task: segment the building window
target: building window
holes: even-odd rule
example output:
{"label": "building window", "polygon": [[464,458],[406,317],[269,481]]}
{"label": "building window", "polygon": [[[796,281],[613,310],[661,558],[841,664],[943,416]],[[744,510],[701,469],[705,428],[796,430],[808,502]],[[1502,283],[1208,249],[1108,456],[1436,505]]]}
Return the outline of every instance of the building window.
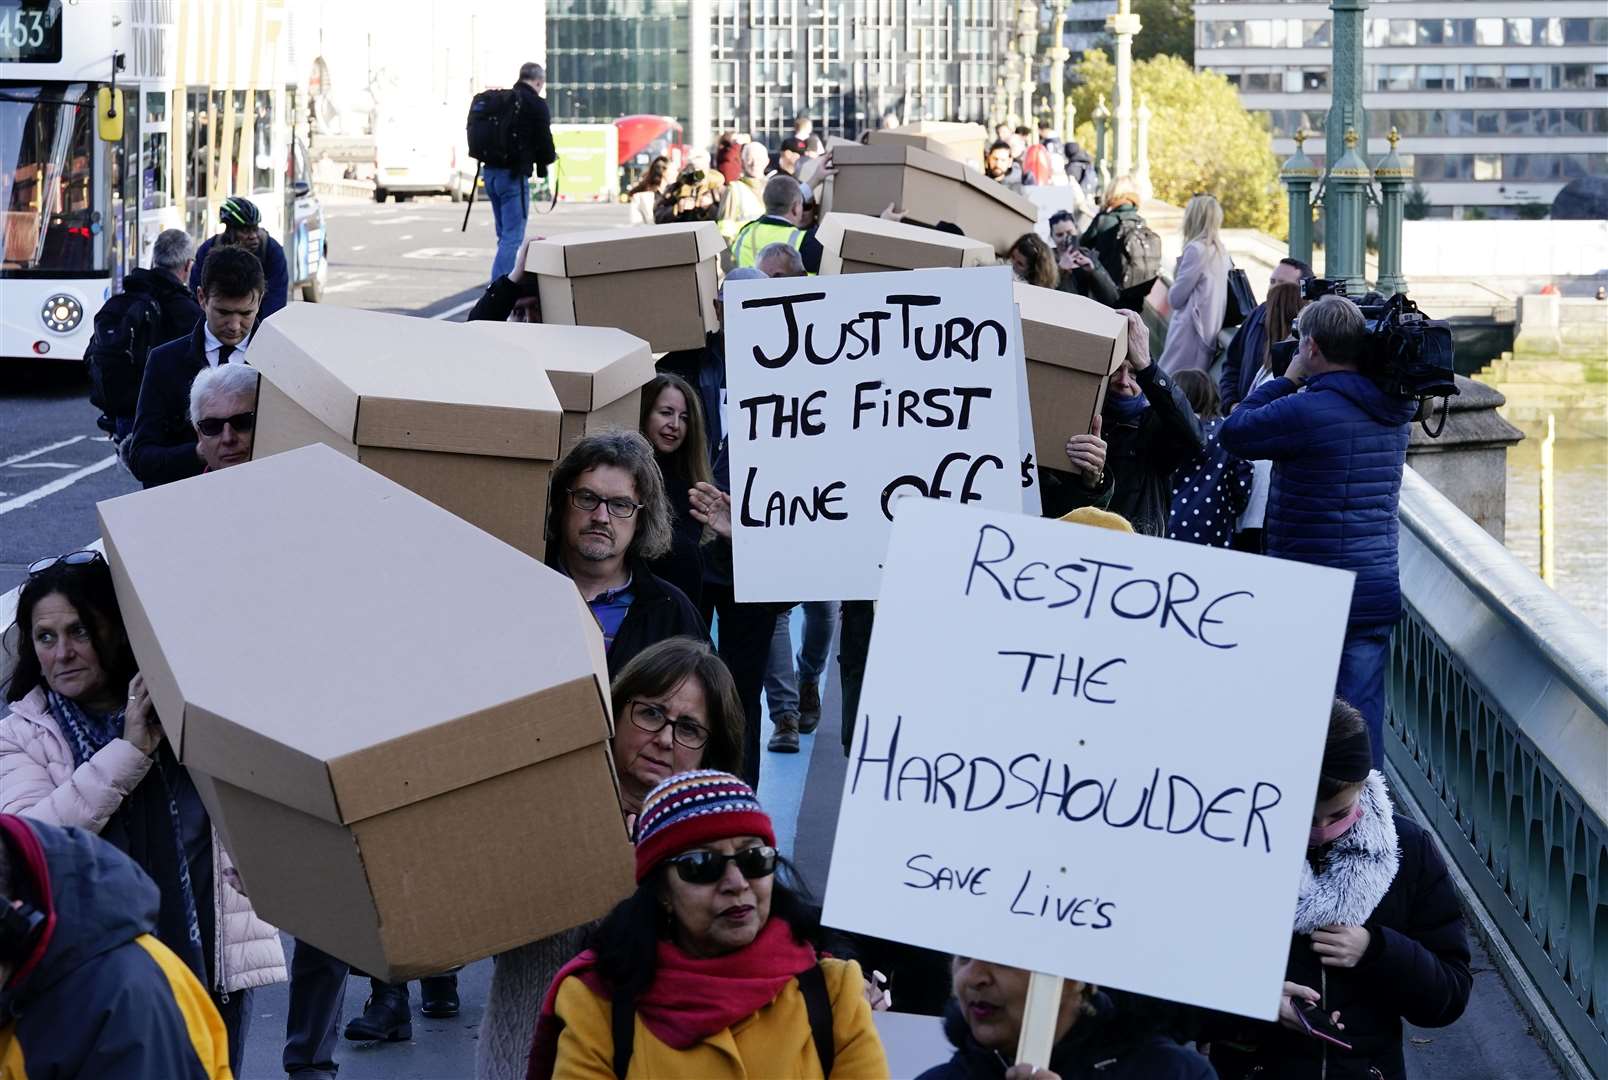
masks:
{"label": "building window", "polygon": [[1332,28],[1330,20],[1315,20],[1309,19],[1302,21],[1302,45],[1307,48],[1330,47]]}
{"label": "building window", "polygon": [[272,150],[273,115],[272,92],[265,90],[254,91],[252,190],[256,193],[267,193],[273,190],[273,170],[274,158]]}
{"label": "building window", "polygon": [[1474,155],[1472,166],[1472,178],[1476,181],[1498,181],[1502,179],[1502,171],[1503,160],[1501,155],[1489,154],[1491,155]]}
{"label": "building window", "polygon": [[141,208],[145,210],[159,209],[169,205],[169,145],[168,96],[166,92],[147,91],[144,96],[145,102],[141,130],[142,140],[140,158],[141,182]]}
{"label": "building window", "polygon": [[1533,42],[1533,24],[1530,18],[1508,18],[1506,22],[1506,44],[1516,46],[1530,46]]}
{"label": "building window", "polygon": [[1481,46],[1501,46],[1504,42],[1504,20],[1500,18],[1479,18],[1474,20],[1475,37],[1474,44]]}
{"label": "building window", "polygon": [[1301,89],[1308,91],[1328,91],[1330,83],[1330,68],[1317,68],[1315,69],[1304,69],[1301,73]]}

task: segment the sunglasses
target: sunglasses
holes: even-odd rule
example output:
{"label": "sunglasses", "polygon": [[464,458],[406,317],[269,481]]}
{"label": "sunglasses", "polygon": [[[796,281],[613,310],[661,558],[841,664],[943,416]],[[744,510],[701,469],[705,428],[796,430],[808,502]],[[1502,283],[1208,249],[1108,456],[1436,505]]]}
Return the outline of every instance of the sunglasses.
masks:
{"label": "sunglasses", "polygon": [[103,556],[98,552],[90,550],[79,550],[59,556],[40,559],[29,565],[27,572],[29,578],[33,578],[58,565],[69,566],[85,566],[104,561]]}
{"label": "sunglasses", "polygon": [[727,863],[735,863],[745,879],[753,880],[774,874],[780,855],[774,847],[760,845],[727,855],[709,851],[692,851],[667,860],[672,865],[683,882],[699,885],[714,884],[724,876]]}
{"label": "sunglasses", "polygon": [[224,418],[204,418],[196,423],[197,430],[203,435],[210,438],[216,437],[221,434],[225,424],[230,425],[238,435],[253,432],[255,417],[254,410]]}

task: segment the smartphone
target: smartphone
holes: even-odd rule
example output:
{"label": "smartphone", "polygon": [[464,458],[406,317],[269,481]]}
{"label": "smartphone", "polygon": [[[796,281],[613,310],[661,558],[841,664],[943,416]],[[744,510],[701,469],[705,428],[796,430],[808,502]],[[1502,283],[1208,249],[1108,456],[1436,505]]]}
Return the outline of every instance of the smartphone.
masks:
{"label": "smartphone", "polygon": [[1347,1051],[1353,1051],[1353,1046],[1339,1037],[1339,1029],[1335,1028],[1329,1016],[1315,1003],[1305,999],[1299,999],[1294,1003],[1298,1006],[1295,1014],[1308,1035],[1336,1046]]}

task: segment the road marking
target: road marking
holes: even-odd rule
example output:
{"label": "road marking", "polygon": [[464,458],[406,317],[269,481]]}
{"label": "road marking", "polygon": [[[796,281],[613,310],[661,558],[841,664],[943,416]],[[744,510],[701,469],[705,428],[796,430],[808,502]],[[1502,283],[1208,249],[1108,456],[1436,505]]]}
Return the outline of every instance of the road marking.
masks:
{"label": "road marking", "polygon": [[454,231],[454,228],[451,226],[445,226],[440,230],[444,233],[449,233]]}
{"label": "road marking", "polygon": [[14,465],[13,468],[22,469],[72,469],[77,467],[77,463],[50,462],[29,462]]}
{"label": "road marking", "polygon": [[398,238],[402,241],[405,241],[413,239],[413,234],[405,234]]}
{"label": "road marking", "polygon": [[474,306],[479,301],[479,297],[462,303],[450,309],[431,316],[430,317],[434,319],[449,319],[458,314],[468,310]]}
{"label": "road marking", "polygon": [[427,247],[412,250],[402,255],[404,259],[424,260],[447,259],[470,260],[483,258],[486,253],[484,248],[452,247]]}
{"label": "road marking", "polygon": [[366,276],[358,276],[326,286],[323,292],[332,293],[363,288],[376,283],[377,279]]}
{"label": "road marking", "polygon": [[364,244],[352,245],[349,250],[353,252],[364,251],[368,246]]}
{"label": "road marking", "polygon": [[87,477],[118,464],[118,456],[114,454],[98,462],[62,476],[44,485],[13,497],[0,503],[0,515],[24,508],[67,488]]}
{"label": "road marking", "polygon": [[0,462],[0,469],[14,464],[66,446],[72,445],[85,439],[86,435],[79,435],[68,439],[45,446],[11,457]]}

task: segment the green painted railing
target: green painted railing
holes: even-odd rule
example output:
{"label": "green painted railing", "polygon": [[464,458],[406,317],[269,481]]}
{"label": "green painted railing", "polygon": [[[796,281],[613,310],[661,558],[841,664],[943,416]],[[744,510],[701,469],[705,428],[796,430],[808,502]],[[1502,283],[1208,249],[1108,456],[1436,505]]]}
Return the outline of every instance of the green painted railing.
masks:
{"label": "green painted railing", "polygon": [[1608,712],[1608,635],[1571,607],[1422,478],[1408,468],[1401,499],[1401,576],[1407,609],[1393,639],[1388,691],[1387,754],[1392,781],[1402,787],[1429,821],[1506,948],[1494,951],[1516,962],[1544,1011],[1536,1028],[1571,1072],[1608,1077]]}

